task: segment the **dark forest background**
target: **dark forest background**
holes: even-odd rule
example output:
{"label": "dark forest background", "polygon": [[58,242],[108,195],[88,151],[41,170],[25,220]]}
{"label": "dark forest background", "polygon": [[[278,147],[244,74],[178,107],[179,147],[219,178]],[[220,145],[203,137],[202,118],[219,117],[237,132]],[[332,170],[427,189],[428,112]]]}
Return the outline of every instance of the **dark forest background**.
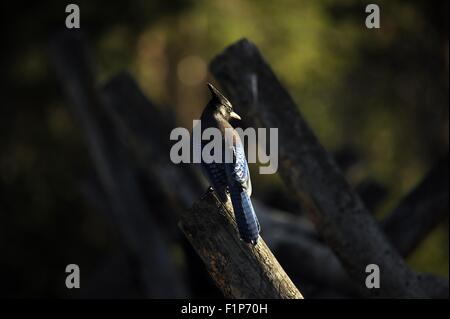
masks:
{"label": "dark forest background", "polygon": [[[245,36],[256,43],[282,82],[299,104],[304,115],[324,146],[331,152],[344,170],[349,181],[360,193],[377,218],[382,218],[397,205],[398,201],[422,179],[435,163],[448,154],[449,123],[448,106],[449,98],[448,1],[377,1],[381,8],[381,29],[365,29],[365,2],[353,0],[295,1],[202,1],[76,1],[81,10],[81,28],[87,40],[101,82],[123,69],[130,72],[146,95],[156,104],[173,112],[178,123],[190,129],[208,100],[205,82],[214,80],[208,72],[208,62],[229,44]],[[108,286],[118,275],[133,278],[133,274],[123,273],[105,274],[102,270],[106,263],[116,262],[121,270],[122,245],[114,224],[85,199],[84,181],[94,173],[83,133],[71,111],[49,57],[48,46],[53,35],[64,27],[66,2],[26,3],[18,1],[3,1],[1,5],[2,37],[2,104],[0,110],[0,279],[0,295],[12,297],[40,297],[102,296],[139,297],[139,292],[127,287]],[[406,260],[414,270],[448,276],[448,216]],[[178,265],[189,274],[192,297],[221,296],[206,276],[198,259],[189,269],[187,260],[197,258],[182,240],[170,249]],[[298,207],[285,196],[286,191],[277,176],[258,176],[254,166],[252,177],[255,197],[276,208],[295,214]],[[80,265],[84,290],[76,292],[65,289],[65,266],[71,263]]]}

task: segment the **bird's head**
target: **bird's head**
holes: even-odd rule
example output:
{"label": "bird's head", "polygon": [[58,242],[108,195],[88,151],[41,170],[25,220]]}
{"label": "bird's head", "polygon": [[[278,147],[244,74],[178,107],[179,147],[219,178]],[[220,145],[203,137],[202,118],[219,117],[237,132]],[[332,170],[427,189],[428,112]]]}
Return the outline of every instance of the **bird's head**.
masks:
{"label": "bird's head", "polygon": [[210,83],[208,83],[208,87],[211,93],[211,99],[209,103],[210,106],[213,107],[213,112],[215,113],[227,121],[234,119],[241,120],[241,118],[238,114],[234,112],[231,104],[225,96],[221,93]]}

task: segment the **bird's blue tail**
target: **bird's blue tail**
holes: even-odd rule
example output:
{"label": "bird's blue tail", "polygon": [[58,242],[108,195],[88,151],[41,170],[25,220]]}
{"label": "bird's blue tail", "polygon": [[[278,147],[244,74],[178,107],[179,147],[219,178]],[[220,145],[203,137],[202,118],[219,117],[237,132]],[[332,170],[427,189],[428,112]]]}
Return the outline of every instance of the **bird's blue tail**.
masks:
{"label": "bird's blue tail", "polygon": [[260,226],[257,218],[250,198],[247,193],[242,187],[235,186],[230,188],[230,195],[234,212],[236,219],[237,224],[241,238],[246,242],[251,244],[256,245],[259,235],[260,230]]}

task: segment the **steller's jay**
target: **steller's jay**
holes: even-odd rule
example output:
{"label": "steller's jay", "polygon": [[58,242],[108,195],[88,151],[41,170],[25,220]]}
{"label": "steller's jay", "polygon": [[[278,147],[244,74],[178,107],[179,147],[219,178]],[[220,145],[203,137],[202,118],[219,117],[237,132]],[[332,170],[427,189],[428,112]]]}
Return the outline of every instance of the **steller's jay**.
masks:
{"label": "steller's jay", "polygon": [[[242,119],[233,110],[231,103],[212,85],[208,83],[208,87],[211,92],[212,97],[201,115],[201,121],[202,131],[208,128],[219,128],[222,138],[222,158],[220,162],[205,163],[202,158],[202,168],[209,181],[222,202],[226,203],[228,198],[227,194],[229,192],[241,239],[256,246],[260,230],[260,226],[253,207],[250,197],[252,189],[250,178],[250,174],[242,142],[238,134],[233,128],[229,122],[232,119]],[[227,147],[225,141],[225,129],[228,128],[232,130],[232,142],[228,143],[233,155],[231,163],[225,163],[225,148]],[[207,143],[202,140],[202,150]]]}

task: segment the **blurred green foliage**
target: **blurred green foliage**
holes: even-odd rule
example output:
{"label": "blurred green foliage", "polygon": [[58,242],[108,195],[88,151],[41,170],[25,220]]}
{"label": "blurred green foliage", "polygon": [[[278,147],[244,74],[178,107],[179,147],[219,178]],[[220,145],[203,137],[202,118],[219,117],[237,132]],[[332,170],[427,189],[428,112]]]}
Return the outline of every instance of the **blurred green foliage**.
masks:
{"label": "blurred green foliage", "polygon": [[[418,183],[437,159],[448,151],[448,1],[377,1],[381,8],[381,30],[365,29],[365,2],[356,0],[292,1],[249,1],[239,0],[217,1],[138,1],[78,1],[81,11],[81,26],[90,43],[101,82],[123,69],[130,70],[148,96],[159,105],[172,108],[179,122],[189,129],[208,98],[204,83],[212,78],[207,72],[207,63],[226,46],[244,36],[256,43],[276,73],[294,97],[303,113],[322,142],[332,153],[348,147],[357,154],[358,163],[347,175],[354,186],[365,178],[372,178],[388,190],[388,197],[376,213],[381,217],[391,210],[402,196]],[[47,294],[62,294],[62,289],[50,275],[72,259],[83,260],[89,268],[113,246],[114,236],[110,226],[85,203],[80,193],[82,177],[90,174],[90,164],[82,133],[73,119],[48,59],[47,45],[52,34],[64,26],[66,3],[30,4],[11,2],[2,4],[3,71],[5,98],[0,114],[1,128],[0,183],[2,208],[8,227],[3,233],[1,263],[12,276],[7,281],[14,294],[39,294],[44,286]],[[414,269],[448,275],[448,222],[436,229],[409,260]],[[280,184],[274,177],[256,183],[257,193]],[[28,274],[30,264],[37,262],[43,275],[33,281]],[[14,278],[25,278],[19,283]]]}

